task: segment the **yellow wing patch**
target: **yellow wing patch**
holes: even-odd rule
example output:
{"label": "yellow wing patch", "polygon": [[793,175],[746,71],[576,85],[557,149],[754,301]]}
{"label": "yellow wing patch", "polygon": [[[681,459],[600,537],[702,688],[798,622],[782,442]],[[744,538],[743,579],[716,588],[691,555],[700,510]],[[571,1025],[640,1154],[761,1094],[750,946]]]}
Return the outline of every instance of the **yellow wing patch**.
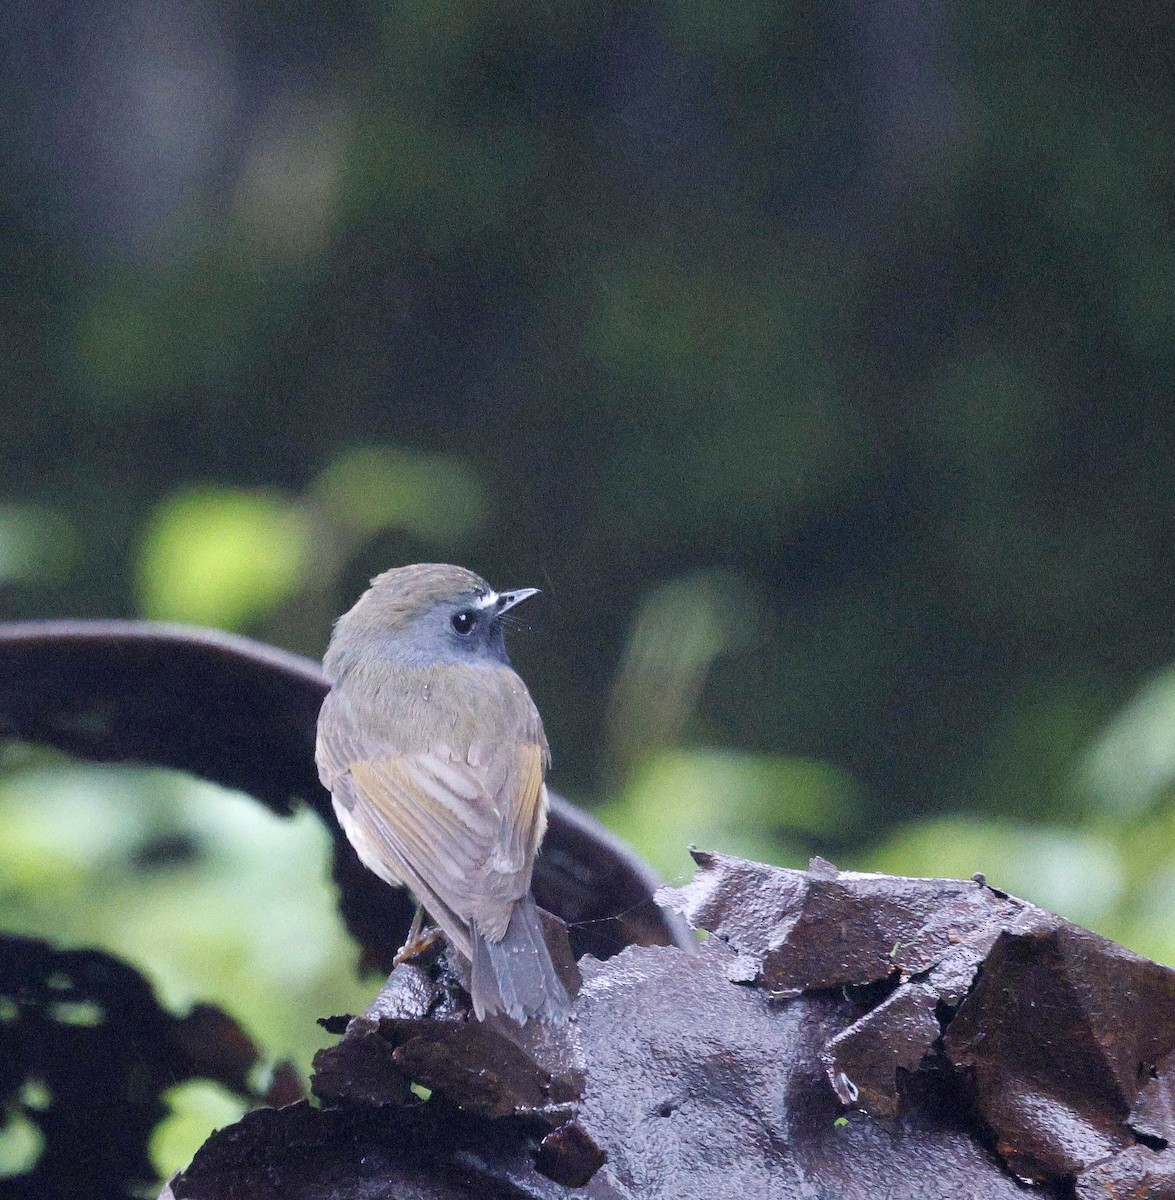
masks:
{"label": "yellow wing patch", "polygon": [[438,753],[385,756],[349,764],[355,795],[365,810],[356,817],[372,824],[384,843],[393,846],[431,893],[467,925],[473,919],[491,940],[504,936],[514,901],[528,893],[534,857],[545,826],[542,747],[532,744],[496,746],[471,756],[477,764]]}

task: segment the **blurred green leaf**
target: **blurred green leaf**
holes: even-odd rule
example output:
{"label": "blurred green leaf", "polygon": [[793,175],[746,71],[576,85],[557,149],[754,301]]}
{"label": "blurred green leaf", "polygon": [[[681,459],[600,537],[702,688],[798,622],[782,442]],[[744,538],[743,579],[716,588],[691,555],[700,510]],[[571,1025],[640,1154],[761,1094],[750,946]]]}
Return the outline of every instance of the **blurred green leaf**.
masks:
{"label": "blurred green leaf", "polygon": [[1094,831],[1046,826],[1031,826],[1012,821],[994,821],[973,817],[927,819],[903,826],[866,858],[868,869],[900,875],[965,879],[981,871],[993,885],[1084,925],[1106,930],[1111,924],[1126,881],[1125,865],[1115,843]]}
{"label": "blurred green leaf", "polygon": [[1171,841],[1167,840],[1164,847],[1167,851],[1167,860],[1161,869],[1134,884],[1128,908],[1115,926],[1106,932],[1137,952],[1167,964],[1175,964],[1175,924],[1172,920],[1172,914],[1175,910],[1175,860],[1170,853]]}
{"label": "blurred green leaf", "polygon": [[833,834],[843,829],[860,800],[859,789],[851,777],[831,765],[808,759],[707,749],[675,750],[652,754],[642,762],[618,798],[596,810],[596,814],[672,880],[688,869],[687,847],[692,843],[703,849],[735,854],[762,861],[802,865],[808,855],[806,844],[814,838]]}
{"label": "blurred green leaf", "polygon": [[[373,992],[373,982],[357,980],[355,949],[341,923],[329,874],[331,837],[317,816],[305,809],[291,819],[277,817],[249,798],[167,771],[38,765],[0,777],[0,880],[0,928],[47,939],[62,947],[101,946],[145,972],[165,1004],[179,1012],[201,999],[222,1006],[276,1059],[291,1058],[303,1071],[327,1037],[313,1022],[314,1015],[360,1009]],[[192,848],[180,861],[144,867],[139,850],[178,837]]]}
{"label": "blurred green leaf", "polygon": [[1175,668],[1169,668],[1146,683],[1107,725],[1090,748],[1080,769],[1080,782],[1085,793],[1097,807],[1120,818],[1134,817],[1151,807],[1158,798],[1175,786]]}
{"label": "blurred green leaf", "polygon": [[35,1165],[44,1147],[44,1138],[39,1129],[29,1116],[17,1109],[4,1114],[4,1118],[0,1125],[0,1180],[24,1173]]}
{"label": "blurred green leaf", "polygon": [[152,515],[145,533],[136,568],[140,608],[151,619],[197,623],[237,630],[273,608],[298,587],[311,558],[311,527],[303,508],[276,493],[204,487],[182,492],[163,501]]}
{"label": "blurred green leaf", "polygon": [[712,571],[693,574],[656,587],[644,598],[631,627],[623,657],[613,685],[607,720],[611,764],[622,772],[649,750],[670,746],[685,740],[711,667],[718,657],[753,640],[760,624],[760,600],[746,582],[732,573]]}
{"label": "blurred green leaf", "polygon": [[329,520],[367,536],[385,529],[402,529],[431,545],[455,547],[467,539],[483,519],[487,506],[487,494],[473,469],[457,458],[382,446],[367,446],[348,451],[329,463],[312,488]]}
{"label": "blurred green leaf", "polygon": [[233,1124],[243,1116],[247,1108],[246,1104],[219,1085],[207,1080],[193,1080],[167,1090],[163,1098],[171,1111],[154,1129],[149,1146],[150,1157],[161,1178],[167,1178],[176,1165],[189,1163],[198,1149],[214,1130]]}
{"label": "blurred green leaf", "polygon": [[22,771],[0,781],[0,876],[17,888],[59,890],[65,903],[65,893],[75,891],[96,866],[121,861],[135,843],[147,835],[148,820],[140,805],[128,801],[125,785],[117,772],[80,768]]}

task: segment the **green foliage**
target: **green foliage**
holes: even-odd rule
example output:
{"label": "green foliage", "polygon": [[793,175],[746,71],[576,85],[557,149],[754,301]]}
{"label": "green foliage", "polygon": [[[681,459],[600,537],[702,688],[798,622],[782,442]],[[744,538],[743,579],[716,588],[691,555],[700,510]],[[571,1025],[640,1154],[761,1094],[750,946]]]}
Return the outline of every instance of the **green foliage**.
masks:
{"label": "green foliage", "polygon": [[246,625],[290,595],[303,582],[310,558],[311,532],[307,515],[296,505],[274,494],[205,487],[179,492],[158,507],[147,525],[138,569],[138,587],[143,614],[157,620],[186,622],[236,629]]}
{"label": "green foliage", "polygon": [[[281,820],[247,798],[167,772],[124,769],[81,769],[40,752],[21,754],[0,779],[0,928],[44,938],[64,947],[102,945],[145,972],[167,1005],[179,1010],[201,1000],[221,1005],[265,1048],[272,1061],[288,1058],[305,1074],[314,1051],[329,1040],[314,1023],[314,1015],[361,1010],[377,982],[357,980],[354,951],[335,910],[329,874],[329,834],[309,811]],[[156,1150],[161,1169],[187,1160],[214,1125],[234,1120],[237,1103],[216,1089],[194,1089],[176,1097],[177,1115],[158,1132]]]}
{"label": "green foliage", "polygon": [[1105,928],[1121,897],[1125,881],[1124,863],[1112,841],[1092,830],[1068,830],[1055,826],[1034,827],[1010,820],[982,821],[972,818],[933,818],[903,826],[868,858],[869,868],[888,873],[964,879],[977,872],[984,873],[990,884],[1065,914],[1084,925]]}
{"label": "green foliage", "polygon": [[0,1131],[0,1179],[26,1172],[36,1163],[43,1146],[43,1137],[37,1127],[28,1116],[19,1111],[6,1115],[5,1125]]}
{"label": "green foliage", "polygon": [[669,879],[687,878],[691,867],[684,849],[690,845],[764,861],[803,867],[810,847],[834,835],[852,820],[858,789],[853,779],[828,764],[810,760],[709,749],[664,751],[646,757],[618,796],[604,804],[596,813],[631,844],[637,847]]}
{"label": "green foliage", "polygon": [[393,447],[365,446],[346,452],[327,465],[315,483],[315,494],[326,516],[340,528],[366,538],[386,529],[402,529],[427,544],[455,546],[467,540],[482,520],[487,501],[481,482],[466,463],[445,456],[414,453]]}
{"label": "green foliage", "polygon": [[155,1129],[149,1147],[151,1158],[162,1178],[167,1178],[171,1164],[190,1162],[195,1151],[207,1138],[212,1130],[232,1125],[244,1115],[245,1107],[242,1102],[219,1086],[208,1081],[196,1080],[171,1088],[163,1097],[172,1111]]}

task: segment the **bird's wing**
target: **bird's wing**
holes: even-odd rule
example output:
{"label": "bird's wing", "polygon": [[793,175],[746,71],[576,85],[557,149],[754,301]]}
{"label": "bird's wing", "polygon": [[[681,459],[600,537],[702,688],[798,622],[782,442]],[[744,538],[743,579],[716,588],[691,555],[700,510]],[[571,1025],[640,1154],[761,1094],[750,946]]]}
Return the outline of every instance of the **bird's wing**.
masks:
{"label": "bird's wing", "polygon": [[[411,886],[430,913],[450,932],[467,942],[469,924],[474,921],[485,936],[495,941],[504,936],[514,903],[529,891],[534,856],[545,825],[546,794],[543,779],[542,746],[517,742],[488,748],[475,746],[463,757],[442,746],[426,753],[387,753],[350,762],[345,787],[335,787],[335,794],[349,809],[350,820],[390,859],[394,873]],[[462,925],[461,931],[447,929],[454,918]]]}

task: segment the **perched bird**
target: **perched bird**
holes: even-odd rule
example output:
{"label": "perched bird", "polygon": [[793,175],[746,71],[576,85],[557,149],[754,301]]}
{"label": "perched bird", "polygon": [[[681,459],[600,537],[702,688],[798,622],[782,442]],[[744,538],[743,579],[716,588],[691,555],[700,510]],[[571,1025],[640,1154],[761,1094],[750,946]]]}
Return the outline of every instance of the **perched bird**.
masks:
{"label": "perched bird", "polygon": [[553,966],[530,888],[534,860],[546,828],[548,801],[544,778],[550,755],[540,716],[523,682],[510,665],[503,636],[503,615],[538,591],[534,588],[498,593],[475,573],[452,565],[421,564],[385,571],[336,624],[323,664],[332,687],[319,715],[316,754],[319,776],[332,795],[334,811],[363,864],[390,884],[405,884],[471,965],[471,996],[477,1018],[500,1010],[517,1020],[565,1021],[571,1001]]}

